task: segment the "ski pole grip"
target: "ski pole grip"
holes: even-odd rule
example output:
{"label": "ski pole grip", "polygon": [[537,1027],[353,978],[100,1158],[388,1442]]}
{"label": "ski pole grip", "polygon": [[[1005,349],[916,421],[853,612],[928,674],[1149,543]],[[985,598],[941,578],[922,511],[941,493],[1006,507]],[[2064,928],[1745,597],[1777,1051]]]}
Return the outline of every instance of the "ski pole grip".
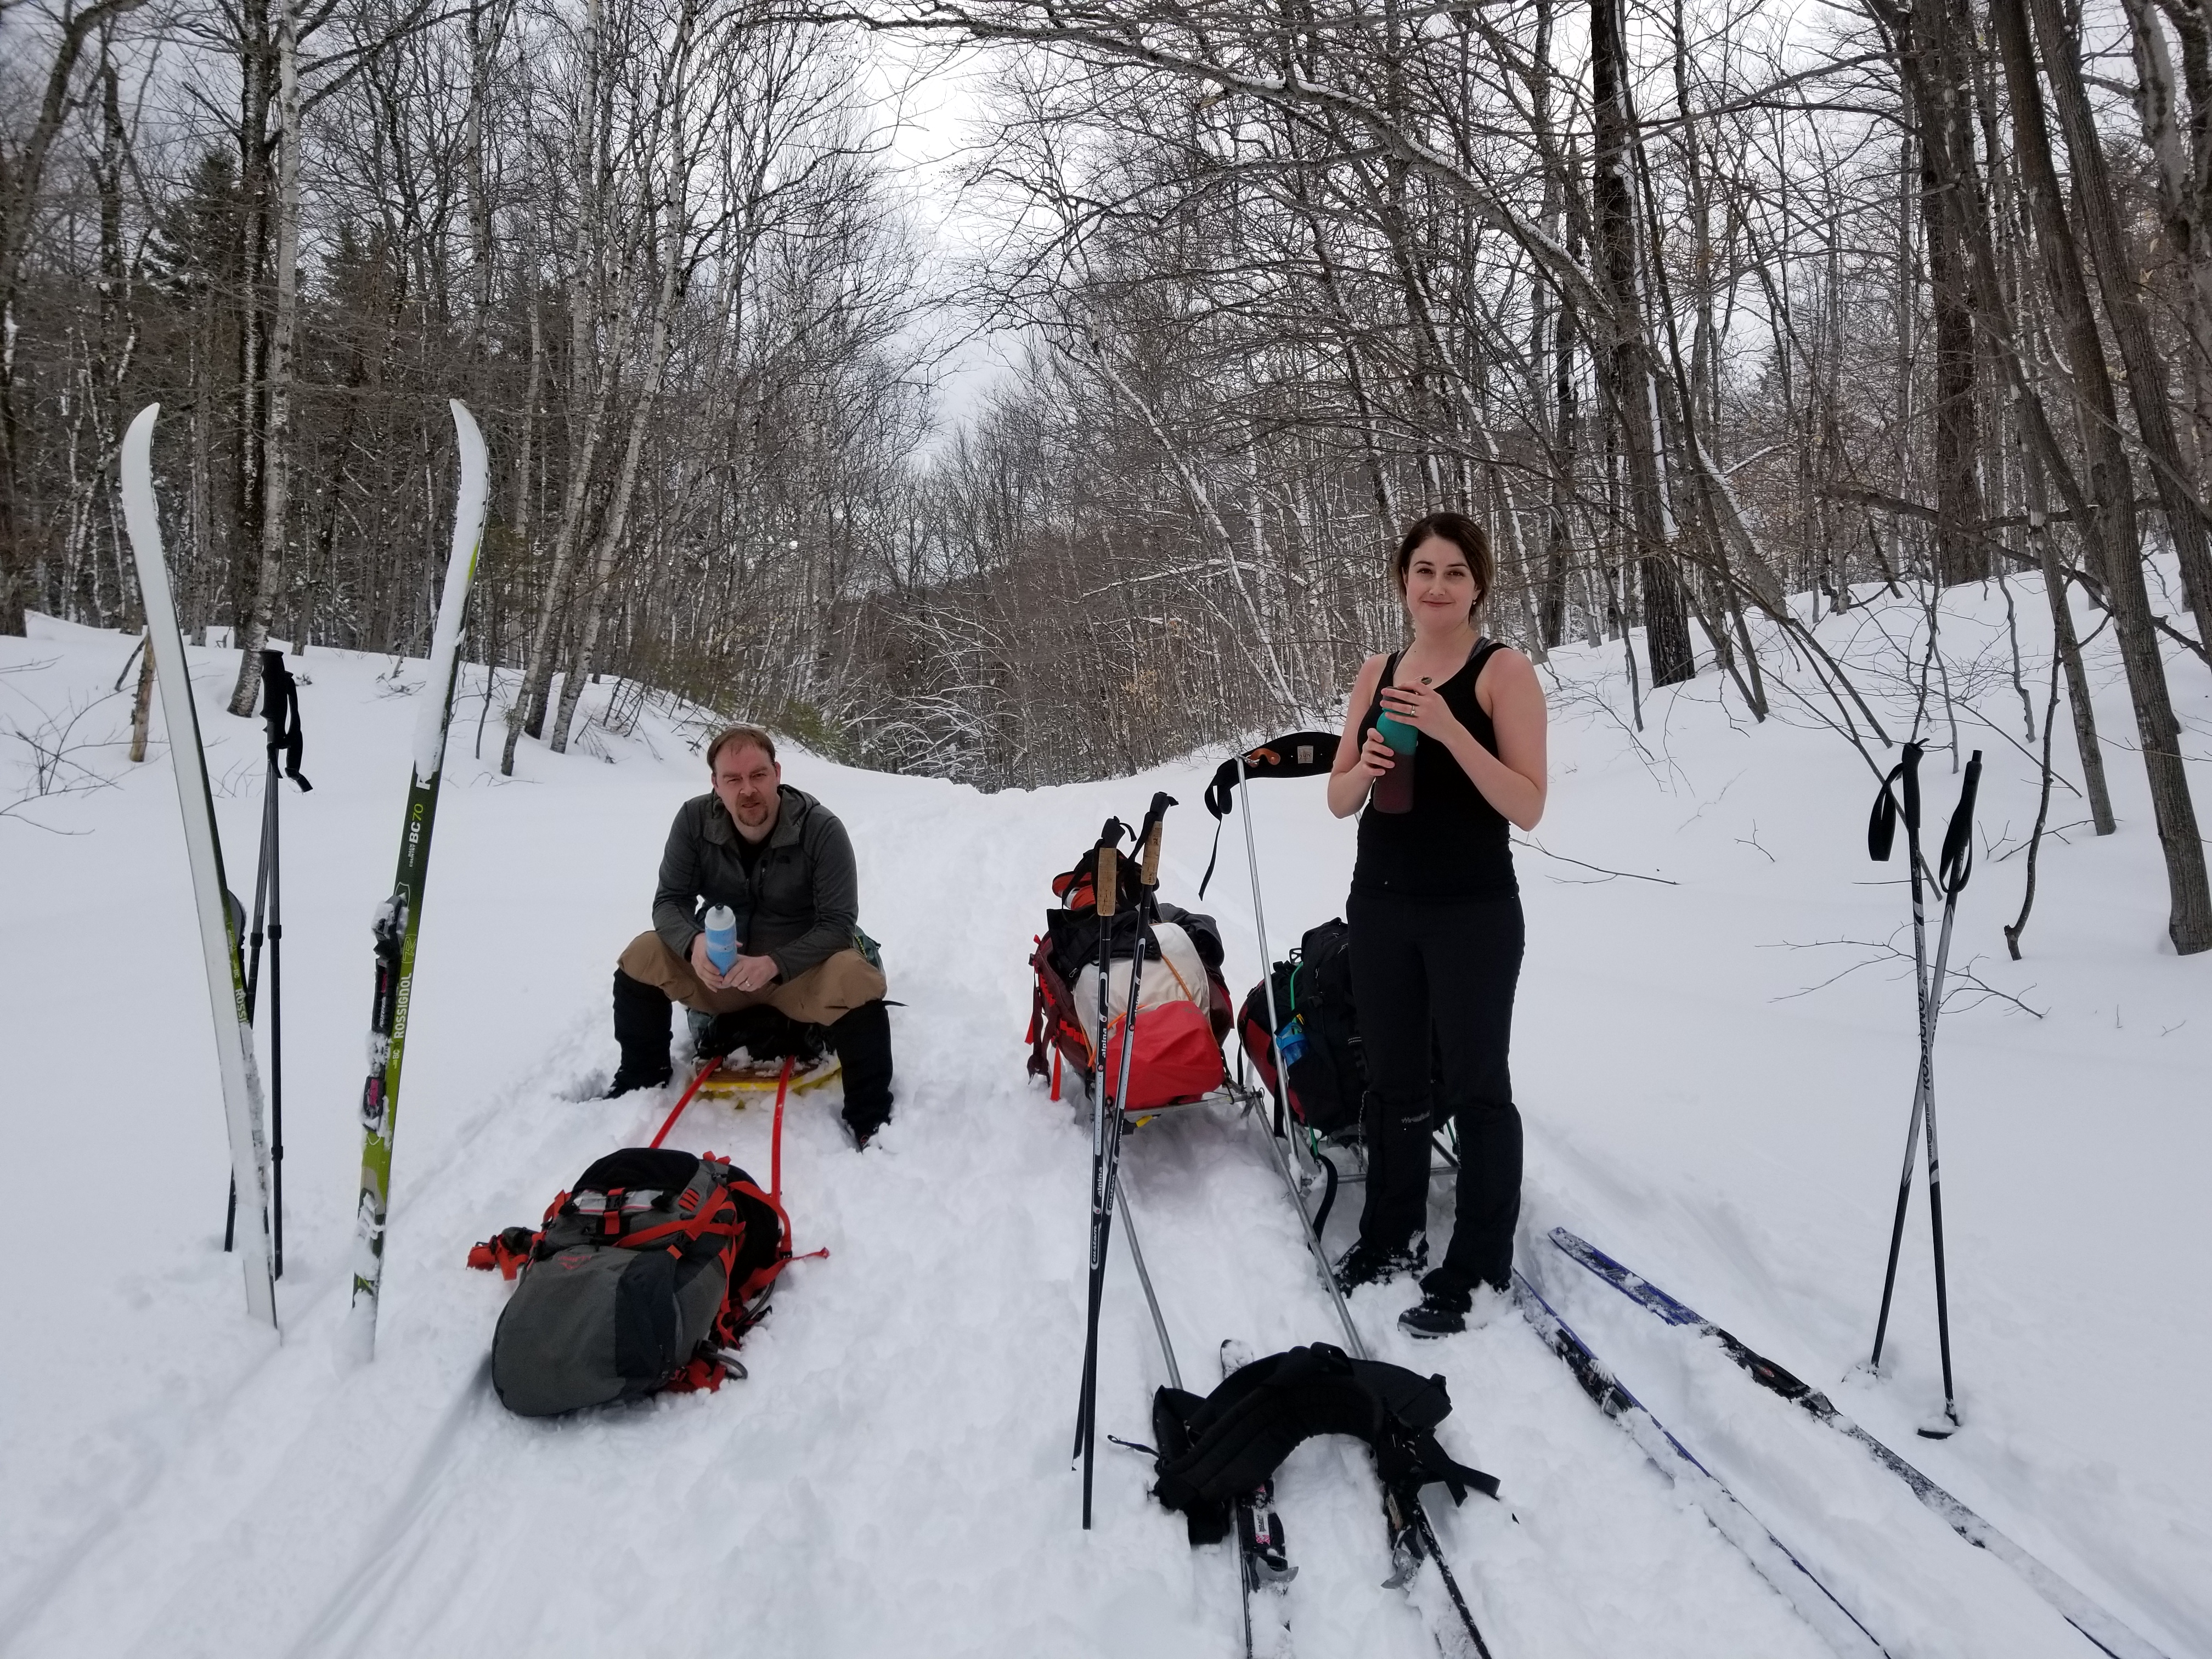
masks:
{"label": "ski pole grip", "polygon": [[1162,830],[1165,811],[1176,804],[1176,799],[1162,791],[1155,793],[1146,817],[1140,836],[1140,863],[1139,876],[1143,889],[1148,891],[1156,887]]}
{"label": "ski pole grip", "polygon": [[1904,747],[1900,769],[1903,793],[1903,817],[1909,833],[1917,835],[1922,822],[1918,770],[1923,750],[1918,743],[1909,742]]}
{"label": "ski pole grip", "polygon": [[1100,917],[1112,917],[1116,908],[1116,869],[1119,855],[1115,848],[1102,844],[1097,849],[1097,860],[1095,880],[1096,907]]}

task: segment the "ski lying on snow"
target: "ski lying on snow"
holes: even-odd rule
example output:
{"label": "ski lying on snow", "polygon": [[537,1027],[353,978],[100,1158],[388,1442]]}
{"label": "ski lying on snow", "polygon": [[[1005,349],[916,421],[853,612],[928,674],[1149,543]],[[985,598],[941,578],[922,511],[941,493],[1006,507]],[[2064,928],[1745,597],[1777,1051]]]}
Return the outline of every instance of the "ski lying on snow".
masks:
{"label": "ski lying on snow", "polygon": [[2090,1642],[2113,1659],[2165,1659],[2162,1654],[2050,1568],[1834,1407],[1826,1396],[1587,1242],[1561,1226],[1549,1234],[1556,1247],[1668,1324],[1691,1328],[1717,1341],[1729,1357],[1763,1387],[1806,1410],[1811,1416],[1859,1443],[1875,1460],[1905,1483],[1917,1498],[1962,1538],[2002,1559]]}
{"label": "ski lying on snow", "polygon": [[240,920],[227,886],[189,672],[166,568],[149,460],[151,435],[161,406],[156,402],[138,413],[126,432],[121,452],[121,481],[125,523],[148,620],[148,644],[159,678],[186,844],[217,1050],[235,1196],[251,1229],[258,1218],[258,1249],[249,1241],[240,1249],[249,1315],[276,1327],[273,1249],[269,1200],[269,1156],[239,941]]}
{"label": "ski lying on snow", "polygon": [[395,887],[374,914],[375,983],[368,1042],[369,1069],[360,1105],[364,1141],[358,1201],[351,1316],[356,1345],[363,1358],[373,1353],[385,1247],[397,1104],[434,819],[459,665],[463,619],[477,556],[487,501],[487,454],[477,425],[459,400],[451,400],[460,465],[452,546],[428,660],[428,676],[414,738],[410,787],[404,815]]}
{"label": "ski lying on snow", "polygon": [[1887,1653],[1861,1621],[1620,1383],[1516,1269],[1514,1279],[1516,1304],[1540,1335],[1566,1364],[1589,1398],[1621,1426],[1655,1464],[1690,1492],[1712,1523],[1839,1655],[1856,1656]]}
{"label": "ski lying on snow", "polygon": [[[1455,1577],[1449,1567],[1417,1490],[1401,1496],[1379,1480],[1394,1571],[1385,1585],[1410,1589],[1425,1553],[1433,1561],[1465,1635],[1467,1650],[1477,1659],[1492,1659],[1489,1649]],[[1282,1150],[1263,1114],[1247,1114],[1255,1123],[1301,1225],[1303,1236],[1346,1334],[1346,1351],[1358,1359],[1370,1357],[1352,1319],[1326,1254]],[[1441,1651],[1446,1647],[1442,1633],[1432,1631]]]}
{"label": "ski lying on snow", "polygon": [[[1288,1561],[1284,1530],[1275,1510],[1273,1476],[1248,1492],[1238,1495],[1233,1503],[1235,1534],[1239,1562],[1246,1659],[1291,1659],[1290,1624],[1284,1592],[1298,1569]],[[1231,1339],[1220,1344],[1220,1373],[1224,1381],[1255,1359],[1247,1345]],[[1255,1625],[1255,1598],[1263,1602]]]}

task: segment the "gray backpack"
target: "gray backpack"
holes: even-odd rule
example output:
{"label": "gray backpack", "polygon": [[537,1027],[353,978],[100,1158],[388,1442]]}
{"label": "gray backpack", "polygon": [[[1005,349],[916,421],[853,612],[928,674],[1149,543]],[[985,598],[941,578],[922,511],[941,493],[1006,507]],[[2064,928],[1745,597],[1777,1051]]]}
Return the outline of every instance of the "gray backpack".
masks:
{"label": "gray backpack", "polygon": [[789,1260],[788,1224],[780,1206],[728,1161],[671,1150],[632,1147],[599,1159],[549,1207],[541,1232],[513,1228],[471,1251],[471,1265],[500,1269],[520,1281],[497,1325],[492,1351],[493,1384],[505,1406],[520,1415],[546,1416],[641,1396],[660,1389],[716,1389],[726,1373],[744,1374],[730,1352],[759,1315],[775,1279]]}

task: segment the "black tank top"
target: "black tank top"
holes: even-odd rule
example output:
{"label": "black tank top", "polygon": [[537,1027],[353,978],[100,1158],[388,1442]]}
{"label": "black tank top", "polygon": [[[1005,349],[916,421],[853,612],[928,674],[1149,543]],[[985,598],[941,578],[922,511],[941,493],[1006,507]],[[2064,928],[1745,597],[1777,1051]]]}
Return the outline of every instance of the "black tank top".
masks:
{"label": "black tank top", "polygon": [[[1430,898],[1487,898],[1517,893],[1506,819],[1488,802],[1445,745],[1423,733],[1413,753],[1414,789],[1413,810],[1395,815],[1365,808],[1359,821],[1352,889]],[[1481,640],[1460,671],[1435,689],[1484,750],[1498,754],[1495,726],[1475,696],[1479,676],[1501,642]],[[1380,691],[1392,684],[1401,653],[1390,656],[1356,736],[1362,744],[1383,710]]]}

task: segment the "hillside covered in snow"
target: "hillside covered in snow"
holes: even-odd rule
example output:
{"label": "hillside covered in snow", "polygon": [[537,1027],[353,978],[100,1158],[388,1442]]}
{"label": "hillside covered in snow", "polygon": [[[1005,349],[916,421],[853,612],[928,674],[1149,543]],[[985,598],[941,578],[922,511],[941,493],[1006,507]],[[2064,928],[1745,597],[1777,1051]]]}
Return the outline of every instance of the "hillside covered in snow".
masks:
{"label": "hillside covered in snow", "polygon": [[[802,1251],[750,1340],[750,1378],[552,1422],[510,1417],[485,1380],[489,1333],[509,1290],[467,1247],[504,1224],[534,1220],[599,1153],[646,1139],[673,1097],[597,1098],[613,1067],[609,976],[617,951],[647,922],[655,864],[677,805],[706,787],[695,726],[650,701],[635,727],[497,774],[480,668],[466,670],[450,751],[411,1016],[378,1357],[348,1358],[341,1341],[370,987],[368,918],[391,875],[422,665],[317,650],[296,659],[313,790],[283,800],[285,1267],[280,1340],[249,1320],[219,1243],[228,1165],[174,791],[156,710],[145,763],[127,763],[130,637],[35,620],[29,640],[0,638],[0,1164],[15,1175],[0,1352],[0,1654],[1226,1656],[1241,1650],[1236,1567],[1147,1497],[1150,1461],[1101,1443],[1097,1527],[1080,1529],[1069,1468],[1083,1316],[1089,1126],[1023,1076],[1029,971],[1049,880],[1116,814],[1172,792],[1162,893],[1219,917],[1239,997],[1261,973],[1239,823],[1231,819],[1212,888],[1198,896],[1212,826],[1199,805],[1218,754],[1135,778],[990,795],[786,753],[786,775],[846,820],[860,854],[863,924],[882,943],[894,997],[895,1121],[856,1155],[836,1121],[834,1093],[794,1103],[783,1182]],[[1868,1356],[1916,1066],[1904,864],[1869,863],[1864,847],[1875,775],[1778,643],[1770,654],[1773,715],[1751,718],[1711,669],[1646,699],[1636,729],[1617,643],[1557,653],[1544,672],[1553,717],[1548,814],[1516,854],[1529,931],[1513,1048],[1528,1157],[1518,1261],[1663,1421],[1897,1656],[2070,1659],[2094,1650],[2008,1569],[1967,1546],[1877,1465],[1753,1384],[1715,1346],[1655,1322],[1547,1242],[1568,1225],[1774,1357],[2174,1659],[2212,1651],[2212,1367],[2200,1248],[2212,1164],[2212,957],[2177,959],[2124,690],[2108,635],[2090,649],[2119,830],[2091,835],[2066,728],[2023,960],[2003,947],[2036,816],[2048,628],[2032,585],[2015,583],[2032,738],[2014,683],[2004,596],[1954,589],[1942,601],[1943,698],[1921,730],[1939,824],[1958,789],[1952,744],[1986,763],[1937,1071],[1954,1345],[1966,1431],[1942,1444],[1915,1438],[1941,1402],[1924,1194],[1916,1194],[1883,1376]],[[1363,1289],[1352,1306],[1382,1358],[1442,1372],[1454,1455],[1498,1474],[1502,1503],[1431,1498],[1445,1549],[1498,1656],[1818,1656],[1826,1644],[1577,1388],[1532,1328],[1513,1318],[1418,1345],[1395,1318],[1411,1282]],[[1253,1120],[1212,1110],[1160,1119],[1127,1140],[1122,1169],[1187,1377],[1225,1337],[1266,1352],[1339,1334]],[[1285,1602],[1300,1655],[1425,1656],[1449,1610],[1431,1574],[1396,1592],[1365,1455],[1340,1441],[1309,1443],[1283,1467],[1277,1492],[1298,1573]],[[1271,945],[1342,912],[1354,826],[1327,813],[1318,779],[1251,792]],[[222,713],[231,653],[193,652],[231,882],[250,890],[264,755],[259,723]],[[1127,1255],[1110,1265],[1102,1357],[1102,1426],[1148,1438],[1151,1392],[1166,1379]],[[1862,680],[1893,739],[1911,727],[1904,675],[1926,617],[1876,595],[1819,636]],[[769,1115],[694,1104],[672,1143],[765,1170]],[[2200,662],[2169,659],[2199,805],[2212,805],[2212,682]],[[1449,1229],[1449,1182],[1431,1189],[1432,1235]],[[1350,1241],[1356,1204],[1340,1204],[1332,1249]]]}

